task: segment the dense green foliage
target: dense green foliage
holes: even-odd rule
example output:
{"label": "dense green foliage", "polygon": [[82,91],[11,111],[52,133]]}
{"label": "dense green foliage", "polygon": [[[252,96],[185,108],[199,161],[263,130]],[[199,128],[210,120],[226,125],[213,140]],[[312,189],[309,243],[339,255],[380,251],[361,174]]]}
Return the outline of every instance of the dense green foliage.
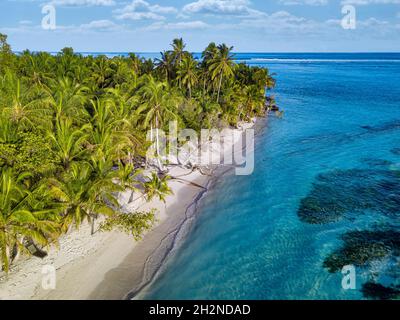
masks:
{"label": "dense green foliage", "polygon": [[[127,57],[85,56],[75,54],[71,48],[65,48],[55,56],[45,52],[13,54],[5,36],[0,34],[0,250],[2,268],[7,272],[11,262],[31,243],[41,246],[50,245],[74,225],[78,228],[84,219],[92,221],[102,214],[111,219],[103,225],[103,229],[109,229],[114,225],[130,231],[137,239],[154,221],[154,214],[135,214],[125,217],[121,215],[116,195],[127,188],[135,189],[140,182],[134,177],[143,165],[148,144],[145,139],[147,130],[167,129],[169,119],[177,120],[180,127],[194,128],[235,126],[240,121],[263,115],[266,109],[265,89],[274,87],[274,81],[266,69],[237,64],[233,61],[232,48],[212,43],[203,51],[203,59],[199,61],[186,51],[182,39],[174,39],[171,51],[162,52],[160,59],[154,61],[131,54]],[[160,177],[155,173],[141,184],[147,199],[156,197],[162,200],[170,193],[165,177]]]}

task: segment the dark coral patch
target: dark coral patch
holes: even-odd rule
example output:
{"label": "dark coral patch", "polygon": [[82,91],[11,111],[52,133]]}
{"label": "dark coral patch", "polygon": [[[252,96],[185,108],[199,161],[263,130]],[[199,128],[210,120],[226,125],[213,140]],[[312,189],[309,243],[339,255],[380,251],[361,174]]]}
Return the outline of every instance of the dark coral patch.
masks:
{"label": "dark coral patch", "polygon": [[306,197],[302,199],[297,213],[301,221],[313,224],[322,224],[336,221],[347,215],[358,213],[367,210],[393,217],[398,217],[400,214],[400,196],[398,190],[400,190],[400,177],[397,171],[374,169],[353,169],[349,170],[337,170],[319,175],[314,183],[310,192]]}
{"label": "dark coral patch", "polygon": [[394,163],[388,160],[383,159],[367,158],[362,158],[361,161],[372,167],[387,167],[393,164]]}
{"label": "dark coral patch", "polygon": [[400,299],[400,286],[389,286],[389,287],[381,285],[381,284],[373,282],[368,282],[364,284],[363,284],[361,292],[362,292],[364,297],[366,298],[378,300],[385,300]]}
{"label": "dark coral patch", "polygon": [[[328,255],[324,261],[323,266],[332,273],[341,271],[344,266],[349,265],[366,268],[370,268],[373,261],[382,261],[386,258],[390,261],[396,261],[400,255],[400,231],[398,224],[400,213],[400,175],[398,171],[389,170],[391,162],[382,159],[363,159],[370,169],[337,170],[318,175],[308,195],[302,199],[297,213],[301,221],[312,224],[323,224],[337,221],[343,218],[355,219],[361,214],[365,213],[376,215],[379,220],[384,217],[390,221],[385,227],[377,227],[373,230],[349,231],[342,236],[343,244],[340,248]],[[374,299],[394,299],[399,298],[399,287],[391,286],[387,287],[381,284],[373,282],[366,282],[361,290],[364,297]],[[374,274],[379,276],[383,273],[390,278],[397,278],[388,274],[388,270],[381,270]]]}
{"label": "dark coral patch", "polygon": [[346,265],[353,265],[361,267],[366,266],[371,262],[376,260],[380,260],[390,255],[396,256],[396,257],[400,255],[400,233],[394,229],[390,228],[385,228],[385,229],[369,231],[370,230],[356,231],[352,231],[345,234],[342,237],[344,243],[342,247],[330,254],[324,261],[324,267],[326,268],[332,273],[339,271]]}
{"label": "dark coral patch", "polygon": [[396,155],[400,155],[400,148],[395,148],[391,149],[391,152]]}

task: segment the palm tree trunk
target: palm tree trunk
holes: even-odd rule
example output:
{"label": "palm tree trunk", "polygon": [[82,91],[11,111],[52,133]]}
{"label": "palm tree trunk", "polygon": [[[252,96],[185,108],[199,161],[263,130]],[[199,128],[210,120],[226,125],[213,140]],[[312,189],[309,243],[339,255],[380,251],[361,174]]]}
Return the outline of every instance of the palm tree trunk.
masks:
{"label": "palm tree trunk", "polygon": [[94,235],[95,231],[95,224],[96,216],[94,216],[92,217],[91,226],[91,235]]}
{"label": "palm tree trunk", "polygon": [[219,82],[218,92],[217,99],[217,103],[219,103],[220,93],[221,88],[222,84],[222,80],[223,74],[221,71],[220,81]]}
{"label": "palm tree trunk", "polygon": [[10,251],[10,247],[9,245],[5,245],[5,254],[4,261],[2,261],[3,266],[3,270],[7,273],[8,273],[10,265],[10,258],[11,254]]}
{"label": "palm tree trunk", "polygon": [[[19,250],[19,248],[17,244],[16,244],[15,248],[15,252],[16,252],[13,258],[12,259],[13,262],[19,261],[17,260],[19,259],[21,254],[21,250]],[[21,236],[18,240],[18,242],[22,245],[24,240],[23,236],[22,238]]]}
{"label": "palm tree trunk", "polygon": [[160,159],[159,143],[158,126],[159,126],[158,121],[158,117],[157,112],[155,118],[156,123],[155,128],[156,126],[156,154],[158,166],[160,171],[162,171],[162,165]]}

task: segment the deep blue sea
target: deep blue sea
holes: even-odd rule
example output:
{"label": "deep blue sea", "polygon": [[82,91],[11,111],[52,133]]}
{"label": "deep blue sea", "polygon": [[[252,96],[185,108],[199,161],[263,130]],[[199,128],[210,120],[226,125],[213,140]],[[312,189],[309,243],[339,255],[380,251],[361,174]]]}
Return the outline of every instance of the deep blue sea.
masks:
{"label": "deep blue sea", "polygon": [[[272,115],[266,120],[256,139],[255,172],[249,176],[236,176],[231,173],[219,178],[212,190],[200,202],[195,223],[175,254],[168,259],[164,268],[144,295],[148,299],[362,299],[361,286],[369,280],[385,285],[400,284],[399,253],[390,238],[398,235],[400,223],[400,115],[400,54],[241,54],[235,56],[238,60],[254,65],[265,67],[276,73],[277,85],[273,93],[280,108],[284,109],[284,118],[278,118]],[[369,245],[384,238],[385,253],[382,257],[373,259],[363,266],[356,266],[356,290],[344,290],[341,285],[342,277],[341,271],[330,273],[323,262],[334,252],[343,248],[343,237],[351,240],[358,236],[354,231],[361,232],[353,243]],[[372,232],[378,232],[378,240],[368,239],[377,235]]]}

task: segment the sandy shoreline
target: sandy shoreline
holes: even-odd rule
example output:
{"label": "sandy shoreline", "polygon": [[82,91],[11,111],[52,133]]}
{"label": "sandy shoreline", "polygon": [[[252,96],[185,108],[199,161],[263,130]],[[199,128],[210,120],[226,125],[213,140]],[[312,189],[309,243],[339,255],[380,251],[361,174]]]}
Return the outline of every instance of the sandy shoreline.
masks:
{"label": "sandy shoreline", "polygon": [[[19,262],[8,276],[0,275],[0,299],[31,299],[42,300],[69,299],[116,300],[132,298],[152,280],[170,251],[175,247],[176,242],[185,235],[185,230],[182,226],[194,218],[197,202],[209,188],[213,180],[218,178],[218,172],[228,169],[215,169],[212,175],[204,175],[197,170],[192,170],[176,166],[170,170],[169,175],[180,179],[173,179],[169,184],[174,193],[166,198],[166,204],[156,200],[146,203],[143,199],[138,205],[137,201],[129,202],[131,191],[121,195],[120,200],[123,208],[130,209],[148,210],[155,207],[158,211],[156,226],[145,235],[142,241],[136,242],[127,235],[116,231],[108,233],[97,233],[91,237],[89,230],[91,226],[85,225],[60,239],[60,246],[59,250],[52,248],[45,259],[32,258]],[[43,290],[42,285],[43,276],[42,267],[51,264],[56,270],[56,288],[52,290]]]}

